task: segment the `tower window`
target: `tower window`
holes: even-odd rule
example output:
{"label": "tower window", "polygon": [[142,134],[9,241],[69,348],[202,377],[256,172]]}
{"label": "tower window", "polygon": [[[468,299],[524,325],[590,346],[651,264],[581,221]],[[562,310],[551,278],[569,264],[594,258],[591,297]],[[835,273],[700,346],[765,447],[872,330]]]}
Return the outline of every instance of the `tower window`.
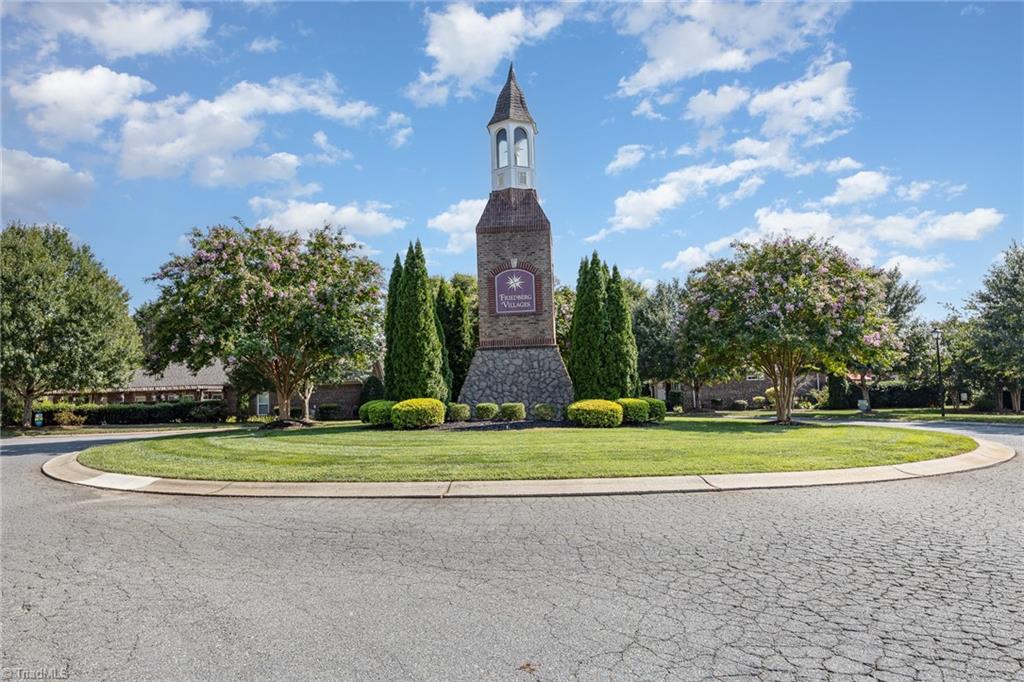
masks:
{"label": "tower window", "polygon": [[521,127],[515,129],[514,135],[515,149],[515,162],[517,166],[528,167],[529,163],[528,137],[526,131]]}
{"label": "tower window", "polygon": [[498,131],[496,136],[497,162],[499,168],[509,166],[509,148],[507,132],[504,128]]}

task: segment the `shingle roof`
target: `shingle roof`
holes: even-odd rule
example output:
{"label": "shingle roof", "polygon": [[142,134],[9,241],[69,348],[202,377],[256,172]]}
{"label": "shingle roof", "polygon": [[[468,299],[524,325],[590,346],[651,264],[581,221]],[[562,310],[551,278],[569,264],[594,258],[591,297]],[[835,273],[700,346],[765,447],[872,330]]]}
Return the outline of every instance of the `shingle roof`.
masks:
{"label": "shingle roof", "polygon": [[511,231],[523,231],[550,230],[550,222],[540,205],[536,191],[532,189],[507,188],[505,189],[492,191],[476,228],[476,233]]}
{"label": "shingle roof", "polygon": [[160,376],[146,373],[144,369],[137,369],[129,383],[123,389],[130,390],[168,388],[180,388],[222,386],[229,383],[225,370],[221,362],[216,361],[194,373],[182,364],[170,364]]}
{"label": "shingle roof", "polygon": [[527,107],[525,97],[517,81],[513,67],[510,62],[507,80],[497,99],[494,113],[488,125],[505,120],[523,121],[536,124]]}

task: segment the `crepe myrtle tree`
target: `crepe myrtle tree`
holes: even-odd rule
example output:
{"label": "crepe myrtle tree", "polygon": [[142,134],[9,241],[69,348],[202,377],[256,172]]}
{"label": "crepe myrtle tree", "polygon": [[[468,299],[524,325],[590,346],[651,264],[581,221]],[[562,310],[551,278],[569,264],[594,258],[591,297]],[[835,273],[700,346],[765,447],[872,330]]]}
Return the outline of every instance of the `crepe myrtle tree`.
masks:
{"label": "crepe myrtle tree", "polygon": [[777,392],[776,415],[778,423],[790,423],[797,373],[814,366],[829,370],[842,372],[852,357],[882,344],[886,321],[884,287],[879,271],[862,267],[842,250],[822,240],[784,238],[755,244],[736,243],[733,259],[718,259],[694,271],[687,283],[695,304],[701,308],[716,336],[708,348],[709,361],[727,364],[740,354],[769,378]]}
{"label": "crepe myrtle tree", "polygon": [[382,312],[382,277],[380,267],[370,259],[355,254],[356,245],[344,238],[343,232],[326,226],[302,236],[268,227],[229,227],[220,225],[190,233],[191,253],[172,258],[151,278],[160,288],[147,336],[146,365],[150,371],[160,372],[171,362],[185,362],[194,372],[218,357],[229,367],[244,363],[262,374],[272,383],[285,418],[293,396],[303,385],[316,380],[328,365],[344,359],[362,359],[373,354],[379,343]]}

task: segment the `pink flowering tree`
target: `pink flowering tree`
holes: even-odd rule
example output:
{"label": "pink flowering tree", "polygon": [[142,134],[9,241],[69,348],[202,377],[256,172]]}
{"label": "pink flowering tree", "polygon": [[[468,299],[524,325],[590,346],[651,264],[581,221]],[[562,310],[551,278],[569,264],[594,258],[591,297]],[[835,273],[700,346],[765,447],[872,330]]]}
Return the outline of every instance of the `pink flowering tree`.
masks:
{"label": "pink flowering tree", "polygon": [[343,362],[348,365],[368,363],[379,344],[382,309],[382,280],[380,267],[374,261],[354,254],[355,245],[343,237],[342,231],[325,227],[302,237],[267,227],[239,228],[216,226],[203,231],[193,230],[190,240],[191,253],[171,258],[151,279],[160,286],[160,296],[148,313],[144,332],[147,368],[159,373],[171,362],[184,362],[194,371],[220,358],[230,371],[242,364],[264,376],[273,385],[284,418],[296,392]]}
{"label": "pink flowering tree", "polygon": [[784,239],[754,244],[735,244],[734,258],[714,260],[691,274],[687,285],[694,306],[701,308],[713,333],[707,348],[709,362],[730,365],[738,356],[765,373],[777,391],[776,414],[778,423],[790,423],[797,374],[813,368],[842,373],[853,357],[870,352],[877,334],[884,335],[885,315],[883,283],[878,271],[862,267],[842,250],[824,241]]}

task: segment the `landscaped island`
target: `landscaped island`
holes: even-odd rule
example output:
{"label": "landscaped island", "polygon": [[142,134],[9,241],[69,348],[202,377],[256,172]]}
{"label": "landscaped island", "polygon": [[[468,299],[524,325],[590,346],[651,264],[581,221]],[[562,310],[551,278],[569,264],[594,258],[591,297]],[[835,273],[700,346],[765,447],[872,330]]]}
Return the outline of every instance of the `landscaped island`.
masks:
{"label": "landscaped island", "polygon": [[905,463],[954,455],[975,449],[975,442],[963,436],[909,429],[815,424],[781,429],[751,420],[671,418],[664,424],[613,429],[591,429],[562,426],[475,430],[384,431],[352,423],[281,432],[256,431],[169,437],[102,446],[84,451],[78,458],[83,465],[105,471],[171,478],[247,481],[363,481],[493,480],[670,475],[815,470]]}

